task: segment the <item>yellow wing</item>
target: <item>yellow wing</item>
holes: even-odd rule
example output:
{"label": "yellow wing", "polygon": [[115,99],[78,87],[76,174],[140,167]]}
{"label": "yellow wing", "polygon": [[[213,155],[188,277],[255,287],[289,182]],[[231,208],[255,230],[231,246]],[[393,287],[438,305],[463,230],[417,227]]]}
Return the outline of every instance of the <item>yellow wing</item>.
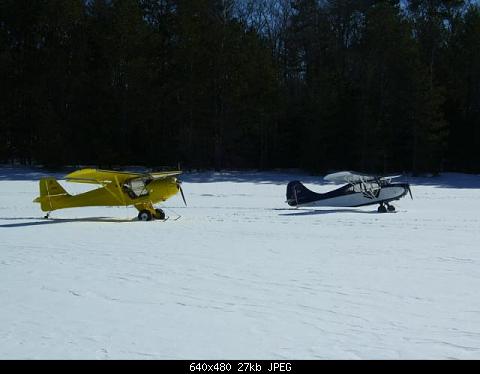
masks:
{"label": "yellow wing", "polygon": [[121,172],[104,170],[90,169],[83,169],[74,172],[66,176],[65,179],[70,182],[78,183],[99,184],[104,185],[116,181],[121,184],[128,180],[141,177],[145,174],[137,173]]}
{"label": "yellow wing", "polygon": [[123,184],[129,180],[149,178],[154,179],[163,179],[179,175],[183,172],[179,171],[156,172],[150,173],[142,173],[122,172],[105,170],[89,169],[83,169],[74,172],[66,176],[65,179],[70,182],[79,183],[98,184],[105,185],[114,182],[118,182],[119,184]]}
{"label": "yellow wing", "polygon": [[168,171],[166,172],[158,172],[148,173],[149,176],[153,179],[162,179],[180,175],[183,173],[180,171]]}

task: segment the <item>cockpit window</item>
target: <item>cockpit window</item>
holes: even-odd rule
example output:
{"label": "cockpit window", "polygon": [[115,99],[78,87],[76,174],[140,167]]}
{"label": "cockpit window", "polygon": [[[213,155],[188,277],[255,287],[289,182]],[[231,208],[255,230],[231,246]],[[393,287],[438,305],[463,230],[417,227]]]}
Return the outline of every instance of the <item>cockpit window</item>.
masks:
{"label": "cockpit window", "polygon": [[360,193],[370,192],[378,190],[382,187],[381,186],[378,182],[362,182],[351,185],[348,189],[349,192]]}
{"label": "cockpit window", "polygon": [[358,183],[360,184],[356,184],[352,187],[354,187],[354,192],[363,192],[364,190],[364,184],[362,183]]}
{"label": "cockpit window", "polygon": [[133,179],[124,184],[124,188],[125,192],[133,199],[141,197],[148,196],[149,194],[149,190],[148,192],[147,186],[151,181],[152,180],[137,179]]}

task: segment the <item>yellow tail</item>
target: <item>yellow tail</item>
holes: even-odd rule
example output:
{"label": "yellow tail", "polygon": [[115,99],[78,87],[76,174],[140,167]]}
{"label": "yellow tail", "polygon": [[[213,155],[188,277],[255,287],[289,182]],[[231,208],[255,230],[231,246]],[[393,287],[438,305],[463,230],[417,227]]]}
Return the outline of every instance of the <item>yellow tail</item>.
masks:
{"label": "yellow tail", "polygon": [[62,186],[53,178],[44,178],[39,181],[40,189],[40,197],[39,197],[33,201],[41,204],[41,209],[45,212],[49,212],[57,209],[55,202],[59,200],[63,200],[65,197],[70,196]]}

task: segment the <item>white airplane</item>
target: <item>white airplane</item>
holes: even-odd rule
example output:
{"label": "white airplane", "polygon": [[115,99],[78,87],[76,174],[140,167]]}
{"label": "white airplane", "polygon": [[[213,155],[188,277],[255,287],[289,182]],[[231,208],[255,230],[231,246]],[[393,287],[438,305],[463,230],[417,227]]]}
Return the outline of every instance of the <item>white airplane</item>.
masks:
{"label": "white airplane", "polygon": [[305,187],[301,182],[297,181],[290,182],[287,187],[287,203],[293,207],[358,207],[370,205],[379,205],[378,213],[394,212],[395,208],[390,202],[401,199],[409,193],[413,200],[413,196],[409,184],[405,183],[392,183],[392,180],[402,176],[387,176],[387,177],[367,175],[346,171],[328,175],[323,179],[338,184],[346,184],[345,186],[330,192],[321,194],[313,192]]}

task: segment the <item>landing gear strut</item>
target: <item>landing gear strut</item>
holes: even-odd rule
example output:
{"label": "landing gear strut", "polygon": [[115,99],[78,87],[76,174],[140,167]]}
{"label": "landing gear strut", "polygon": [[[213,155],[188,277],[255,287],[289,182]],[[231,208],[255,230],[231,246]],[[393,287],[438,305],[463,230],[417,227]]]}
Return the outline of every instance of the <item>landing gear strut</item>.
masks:
{"label": "landing gear strut", "polygon": [[44,217],[44,219],[49,219],[50,215],[51,212],[48,212]]}

